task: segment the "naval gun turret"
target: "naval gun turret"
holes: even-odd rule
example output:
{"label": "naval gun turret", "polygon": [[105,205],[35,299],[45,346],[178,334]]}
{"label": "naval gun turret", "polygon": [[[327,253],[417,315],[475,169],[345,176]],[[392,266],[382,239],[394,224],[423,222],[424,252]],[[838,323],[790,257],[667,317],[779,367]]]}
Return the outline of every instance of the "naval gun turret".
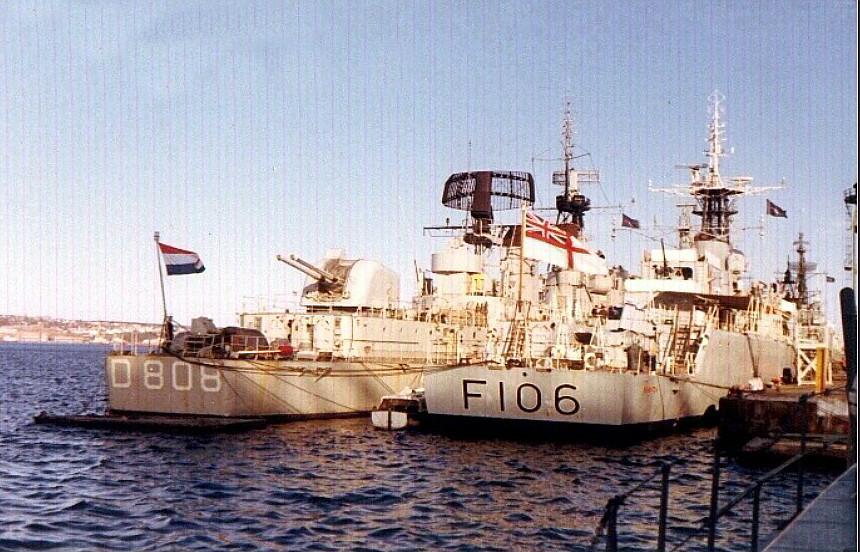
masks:
{"label": "naval gun turret", "polygon": [[343,258],[343,250],[329,250],[320,267],[306,261],[295,255],[287,257],[276,255],[278,260],[301,272],[307,276],[302,292],[301,305],[309,310],[334,309],[352,311],[365,308],[370,309],[381,309],[396,308],[399,300],[399,278],[395,272],[376,261],[362,259],[348,260]]}

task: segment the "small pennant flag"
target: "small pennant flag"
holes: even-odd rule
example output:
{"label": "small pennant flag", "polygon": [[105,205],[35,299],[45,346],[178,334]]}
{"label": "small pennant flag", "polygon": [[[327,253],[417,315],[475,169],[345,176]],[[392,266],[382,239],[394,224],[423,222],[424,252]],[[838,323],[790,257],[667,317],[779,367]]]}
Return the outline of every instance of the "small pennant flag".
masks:
{"label": "small pennant flag", "polygon": [[193,274],[203,272],[205,268],[198,254],[192,251],[184,250],[158,242],[158,246],[165,264],[168,275],[176,275]]}
{"label": "small pennant flag", "polygon": [[640,229],[640,222],[636,219],[629,217],[625,214],[622,213],[622,219],[621,226],[624,227],[634,229]]}
{"label": "small pennant flag", "polygon": [[766,202],[766,211],[768,216],[787,218],[787,215],[785,210],[773,203],[768,199]]}

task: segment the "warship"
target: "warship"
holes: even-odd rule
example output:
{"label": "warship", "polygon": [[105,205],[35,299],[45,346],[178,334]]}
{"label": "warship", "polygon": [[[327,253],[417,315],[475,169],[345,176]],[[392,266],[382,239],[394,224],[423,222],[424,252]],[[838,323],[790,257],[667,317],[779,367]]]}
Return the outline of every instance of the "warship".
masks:
{"label": "warship", "polygon": [[[600,430],[604,428],[652,428],[703,417],[717,408],[719,399],[732,388],[761,389],[787,379],[808,383],[814,371],[826,369],[815,352],[829,345],[818,316],[813,324],[805,324],[801,316],[810,312],[805,301],[796,301],[779,282],[747,282],[748,260],[733,244],[731,228],[739,199],[769,189],[751,187],[749,177],[724,178],[720,171],[724,127],[720,95],[714,94],[705,163],[684,166],[691,172],[688,185],[668,190],[692,200],[689,210],[683,210],[675,248],[663,244],[642,254],[640,275],[633,276],[617,269],[607,271],[594,262],[559,261],[530,246],[533,241],[546,242],[546,230],[558,236],[556,249],[589,251],[574,244],[583,229],[583,215],[590,205],[578,188],[580,173],[569,168],[570,152],[566,146],[564,172],[553,177],[565,187],[556,200],[557,225],[531,226],[527,215],[521,231],[503,243],[502,279],[517,281],[517,292],[492,299],[501,305],[488,311],[499,315],[491,319],[485,362],[459,366],[436,365],[425,368],[423,400],[430,420],[555,422]],[[532,259],[549,260],[548,269],[540,271]],[[701,219],[697,229],[688,223],[690,212]],[[638,228],[638,221],[624,216],[623,225]]]}
{"label": "warship", "polygon": [[[365,415],[376,410],[379,427],[406,427],[411,416],[457,423],[466,418],[493,421],[521,420],[597,426],[640,426],[703,416],[733,387],[763,385],[799,369],[797,304],[787,299],[781,287],[743,280],[748,261],[732,244],[730,228],[736,200],[753,192],[746,177],[725,182],[718,171],[723,139],[719,100],[715,101],[710,129],[708,163],[690,166],[691,180],[682,192],[696,201],[692,212],[702,219],[698,232],[682,224],[677,245],[644,252],[640,276],[632,276],[619,267],[608,268],[602,253],[592,248],[582,229],[591,204],[581,187],[599,182],[598,170],[574,170],[569,109],[563,126],[564,170],[553,173],[553,184],[563,187],[555,202],[555,224],[535,209],[535,178],[525,171],[483,170],[452,174],[443,185],[442,205],[465,214],[460,224],[425,227],[427,234],[448,238],[425,271],[417,271],[417,289],[410,303],[401,305],[398,274],[375,260],[347,258],[343,250],[332,249],[315,265],[292,254],[276,258],[306,276],[298,309],[249,309],[239,314],[238,326],[216,328],[208,318],[196,318],[189,329],[178,332],[167,318],[161,347],[149,352],[114,351],[105,358],[109,413],[288,419]],[[495,218],[502,211],[513,213],[505,224]]]}

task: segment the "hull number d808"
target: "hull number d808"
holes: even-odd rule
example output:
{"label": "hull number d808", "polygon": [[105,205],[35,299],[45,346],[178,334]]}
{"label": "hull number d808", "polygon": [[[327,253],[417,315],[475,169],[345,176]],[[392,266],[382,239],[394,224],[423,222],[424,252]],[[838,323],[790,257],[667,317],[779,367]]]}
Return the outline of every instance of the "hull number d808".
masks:
{"label": "hull number d808", "polygon": [[[528,382],[519,384],[512,393],[514,397],[507,397],[505,382],[500,381],[497,388],[498,398],[498,408],[500,412],[505,412],[508,402],[524,413],[532,413],[538,411],[543,404],[543,393],[537,385]],[[565,416],[576,414],[580,408],[579,401],[571,394],[577,388],[569,383],[556,386],[552,394],[554,408],[557,413]],[[485,396],[483,390],[487,389],[488,380],[464,379],[462,385],[463,406],[465,410],[470,410],[470,406],[475,406],[474,403]],[[485,406],[485,402],[481,400],[482,406]]]}

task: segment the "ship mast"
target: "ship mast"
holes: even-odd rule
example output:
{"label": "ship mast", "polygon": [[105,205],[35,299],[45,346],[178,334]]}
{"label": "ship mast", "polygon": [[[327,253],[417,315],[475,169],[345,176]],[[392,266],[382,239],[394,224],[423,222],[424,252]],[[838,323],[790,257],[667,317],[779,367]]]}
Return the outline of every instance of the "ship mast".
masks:
{"label": "ship mast", "polygon": [[809,266],[805,258],[806,246],[808,243],[804,238],[803,233],[799,233],[799,237],[794,243],[798,256],[798,260],[796,266],[797,298],[799,307],[805,307],[809,306],[809,295],[807,281],[807,274],[809,270],[814,270],[815,265]]}
{"label": "ship mast", "polygon": [[599,174],[597,170],[578,171],[572,168],[573,154],[573,127],[569,100],[565,105],[564,120],[562,126],[562,137],[564,168],[563,173],[559,171],[554,172],[552,178],[553,184],[562,185],[564,192],[556,197],[557,223],[574,225],[572,231],[576,236],[584,227],[584,214],[591,209],[591,200],[580,191],[579,184],[594,184],[599,183]]}
{"label": "ship mast", "polygon": [[[721,176],[719,166],[720,157],[724,156],[723,145],[723,133],[725,125],[721,120],[722,110],[721,97],[715,92],[710,98],[713,102],[712,119],[709,125],[708,149],[705,153],[708,159],[707,164],[690,166],[691,171],[690,194],[695,198],[697,205],[692,212],[701,218],[701,229],[697,238],[701,240],[717,240],[729,243],[731,218],[737,213],[735,206],[735,197],[744,194],[748,178],[733,179],[729,184],[724,183]],[[702,174],[701,169],[706,169],[706,174]]]}
{"label": "ship mast", "polygon": [[708,149],[704,152],[708,161],[700,164],[679,165],[678,168],[687,168],[690,172],[690,180],[687,186],[667,188],[648,188],[654,191],[661,191],[694,198],[695,203],[691,213],[701,218],[699,231],[693,238],[694,242],[712,241],[731,245],[730,237],[732,217],[737,214],[736,201],[739,197],[781,188],[783,186],[750,187],[751,177],[746,176],[731,177],[726,183],[720,172],[720,158],[726,155],[723,148],[725,124],[722,119],[723,109],[721,95],[715,91],[710,97],[712,104],[708,136]]}

